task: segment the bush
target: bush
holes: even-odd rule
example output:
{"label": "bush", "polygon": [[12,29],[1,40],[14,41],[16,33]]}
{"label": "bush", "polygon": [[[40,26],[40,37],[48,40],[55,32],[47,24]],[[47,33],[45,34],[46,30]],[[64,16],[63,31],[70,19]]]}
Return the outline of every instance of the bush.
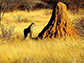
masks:
{"label": "bush", "polygon": [[11,27],[6,27],[2,24],[0,24],[0,38],[3,39],[9,40],[10,39],[13,37],[14,37],[14,32],[13,32],[15,27],[9,26]]}
{"label": "bush", "polygon": [[33,0],[20,0],[21,5],[20,6],[19,8],[23,8],[21,10],[27,9],[28,13],[29,11],[32,7],[32,6],[36,4],[33,4],[36,2]]}
{"label": "bush", "polygon": [[21,0],[20,2],[21,4],[18,8],[22,10],[23,10],[27,9],[28,13],[31,9],[33,10],[39,8],[40,9],[48,5],[40,0]]}
{"label": "bush", "polygon": [[23,15],[15,15],[17,16],[13,16],[13,18],[15,21],[20,23],[21,22],[27,22],[28,21],[26,16],[25,18]]}
{"label": "bush", "polygon": [[[81,8],[82,5],[83,7],[84,1],[84,0],[41,0],[47,3],[51,6],[51,8],[57,3],[60,1],[66,4],[67,6],[70,10],[75,10],[76,8],[78,14],[79,8]],[[73,12],[74,12],[75,11],[73,11]]]}
{"label": "bush", "polygon": [[77,28],[81,35],[82,36],[84,37],[84,18],[83,16],[80,20],[80,18],[76,20],[78,21],[75,23],[75,27]]}

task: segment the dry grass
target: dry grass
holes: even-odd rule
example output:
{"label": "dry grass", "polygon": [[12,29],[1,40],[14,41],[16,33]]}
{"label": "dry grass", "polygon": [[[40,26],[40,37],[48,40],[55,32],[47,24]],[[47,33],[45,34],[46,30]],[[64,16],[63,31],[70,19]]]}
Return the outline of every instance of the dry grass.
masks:
{"label": "dry grass", "polygon": [[83,63],[84,61],[84,41],[74,40],[73,41],[69,39],[65,41],[66,40],[57,40],[59,39],[55,40],[57,39],[49,40],[41,40],[37,41],[33,40],[29,39],[31,40],[27,40],[22,42],[20,40],[14,41],[10,41],[10,43],[8,42],[6,43],[4,42],[0,44],[0,49],[1,47],[0,52],[0,63],[11,63],[9,62],[14,63],[36,63],[40,62],[38,63],[42,63],[46,62],[44,63],[50,63],[48,62],[53,63],[57,63],[55,62],[60,63]]}
{"label": "dry grass", "polygon": [[[23,29],[27,27],[28,27],[29,24],[33,22],[36,24],[36,27],[34,28],[33,37],[36,37],[38,34],[48,22],[51,16],[52,10],[46,9],[48,10],[45,9],[41,10],[32,11],[29,13],[26,12],[28,11],[14,11],[13,14],[9,12],[5,14],[4,18],[3,18],[1,23],[4,24],[5,27],[16,26],[13,32],[14,34],[15,32],[14,38],[9,40],[6,40],[0,39],[0,63],[84,63],[84,40],[82,39],[72,39],[66,38],[66,40],[62,39],[54,39],[34,40],[30,39],[29,36],[28,36],[26,40],[22,41],[23,37]],[[78,16],[77,14],[73,15],[69,10],[68,12],[68,16],[70,16],[69,18],[71,22],[72,22],[75,27],[75,24],[73,23],[74,19],[76,19]],[[20,18],[21,22],[18,22],[18,19],[15,20],[14,17],[14,15],[17,19],[19,14],[22,18]],[[83,18],[84,16],[84,14],[83,14],[79,14],[79,18],[81,18],[81,15],[82,15]],[[27,19],[24,19],[25,18]]]}

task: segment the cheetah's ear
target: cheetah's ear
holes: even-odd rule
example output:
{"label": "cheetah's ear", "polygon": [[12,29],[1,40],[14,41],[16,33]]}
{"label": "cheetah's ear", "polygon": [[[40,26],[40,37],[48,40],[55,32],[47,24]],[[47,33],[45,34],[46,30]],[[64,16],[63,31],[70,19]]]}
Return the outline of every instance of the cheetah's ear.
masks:
{"label": "cheetah's ear", "polygon": [[37,26],[33,23],[30,24],[35,26]]}
{"label": "cheetah's ear", "polygon": [[35,23],[30,23],[33,24]]}

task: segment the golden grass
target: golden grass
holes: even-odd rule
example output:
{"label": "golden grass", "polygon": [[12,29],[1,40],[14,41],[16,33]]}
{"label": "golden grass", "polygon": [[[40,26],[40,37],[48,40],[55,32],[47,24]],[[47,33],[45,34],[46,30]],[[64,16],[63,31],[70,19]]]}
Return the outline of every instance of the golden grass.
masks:
{"label": "golden grass", "polygon": [[[30,23],[34,22],[36,25],[34,29],[33,36],[33,37],[37,37],[39,32],[43,29],[43,27],[47,24],[50,19],[52,12],[52,10],[46,9],[48,10],[44,9],[41,9],[43,10],[30,11],[30,13],[29,13],[26,11],[14,11],[13,13],[7,12],[9,13],[5,13],[5,15],[1,22],[5,27],[12,26],[16,26],[15,30],[14,31],[15,35],[13,39],[7,40],[6,41],[4,37],[4,39],[0,39],[0,63],[84,63],[84,40],[82,39],[72,39],[66,38],[66,40],[62,39],[54,39],[34,40],[30,39],[29,36],[28,36],[26,40],[22,41],[23,37],[23,29],[29,26]],[[69,18],[71,22],[75,19],[76,19],[78,15],[73,15],[69,10],[68,12],[68,16],[70,16]],[[23,21],[19,22],[18,23],[18,18],[19,14],[21,18],[19,18]],[[14,15],[17,18],[15,19],[14,20]],[[84,16],[84,14],[80,14],[82,15],[83,18]],[[81,18],[80,15],[79,18]],[[24,19],[25,18],[27,19]]]}
{"label": "golden grass", "polygon": [[0,52],[0,63],[11,63],[9,62],[14,63],[35,63],[40,62],[38,63],[42,63],[46,62],[44,63],[50,63],[48,62],[53,63],[57,63],[55,62],[60,63],[83,63],[84,61],[84,41],[74,40],[72,41],[71,39],[67,39],[65,42],[65,40],[61,40],[57,39],[56,41],[56,39],[50,40],[41,40],[37,41],[33,40],[29,39],[31,40],[27,40],[22,42],[20,40],[14,41],[10,41],[10,43],[8,42],[4,43],[4,42],[0,44],[0,49],[1,47]]}

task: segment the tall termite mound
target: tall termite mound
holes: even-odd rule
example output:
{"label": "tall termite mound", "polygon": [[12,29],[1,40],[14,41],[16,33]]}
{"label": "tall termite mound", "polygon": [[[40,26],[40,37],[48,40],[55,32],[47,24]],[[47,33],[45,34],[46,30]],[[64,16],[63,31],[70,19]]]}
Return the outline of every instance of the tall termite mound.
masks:
{"label": "tall termite mound", "polygon": [[54,6],[56,7],[54,7],[52,15],[50,20],[48,24],[47,23],[47,27],[46,25],[43,30],[39,33],[38,37],[42,39],[45,38],[53,38],[57,37],[55,38],[68,37],[75,37],[79,36],[79,32],[73,27],[68,18],[67,13],[67,9],[66,5],[61,2],[58,2],[60,3],[56,3],[58,4]]}

